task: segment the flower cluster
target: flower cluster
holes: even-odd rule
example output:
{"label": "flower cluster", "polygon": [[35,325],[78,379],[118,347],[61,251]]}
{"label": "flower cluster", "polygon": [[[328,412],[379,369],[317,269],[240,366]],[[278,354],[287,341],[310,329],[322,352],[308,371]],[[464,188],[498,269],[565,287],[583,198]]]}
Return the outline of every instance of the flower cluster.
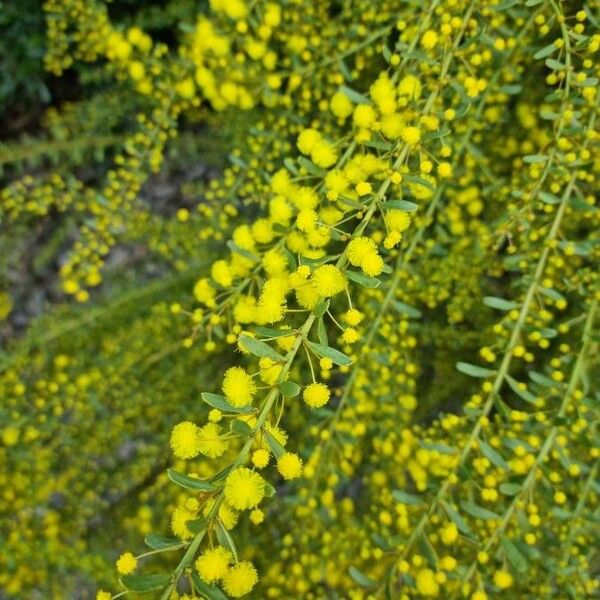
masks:
{"label": "flower cluster", "polygon": [[[162,600],[229,597],[302,598],[510,598],[592,597],[599,593],[593,527],[600,502],[599,376],[600,264],[598,188],[600,33],[590,9],[547,0],[525,2],[434,0],[418,3],[352,1],[343,3],[210,1],[210,10],[187,23],[174,53],[137,27],[115,28],[102,1],[48,0],[50,38],[47,66],[57,74],[76,61],[106,60],[105,70],[152,110],[138,118],[99,191],[71,175],[54,175],[51,183],[24,176],[5,188],[3,214],[17,221],[23,211],[41,217],[52,207],[94,215],[61,272],[65,291],[87,301],[87,287],[99,284],[103,259],[124,229],[166,258],[191,246],[181,231],[190,231],[216,254],[207,266],[188,268],[187,291],[173,295],[168,316],[162,304],[150,333],[145,318],[132,328],[138,350],[153,366],[175,336],[176,368],[146,397],[136,360],[90,372],[72,379],[76,358],[55,359],[52,381],[26,375],[26,365],[8,370],[2,381],[13,414],[1,437],[7,465],[20,465],[20,452],[44,451],[3,495],[7,509],[28,525],[43,504],[48,538],[59,539],[58,510],[49,510],[99,442],[95,439],[64,473],[59,490],[45,486],[27,501],[19,494],[48,473],[58,471],[45,411],[38,427],[19,399],[25,397],[38,409],[52,396],[53,429],[75,429],[86,414],[80,398],[110,397],[111,381],[129,390],[128,372],[141,387],[106,419],[120,432],[143,437],[151,426],[171,434],[147,445],[157,464],[140,458],[136,482],[108,489],[121,509],[110,522],[143,532],[149,551],[134,555],[134,535],[112,550],[120,583],[102,574],[97,598],[150,591]],[[180,207],[169,226],[135,205],[146,176],[160,168],[170,136],[200,118],[231,131],[230,165],[216,178],[187,192],[201,194],[197,216]],[[12,594],[48,584],[22,561],[0,583]],[[9,536],[11,556],[22,557],[29,529],[14,528]],[[118,363],[118,341],[106,338],[107,353]],[[89,513],[99,500],[91,491]],[[146,217],[128,224],[137,211]]]}

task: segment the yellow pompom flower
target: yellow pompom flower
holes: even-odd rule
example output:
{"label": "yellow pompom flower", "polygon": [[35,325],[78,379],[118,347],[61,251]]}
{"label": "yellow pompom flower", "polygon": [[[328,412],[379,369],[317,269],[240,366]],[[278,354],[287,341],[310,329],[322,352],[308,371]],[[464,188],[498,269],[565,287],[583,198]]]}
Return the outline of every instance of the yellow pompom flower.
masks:
{"label": "yellow pompom flower", "polygon": [[227,573],[233,557],[230,551],[222,546],[206,550],[199,556],[195,563],[195,567],[202,580],[209,584],[221,580]]}
{"label": "yellow pompom flower", "polygon": [[220,427],[214,423],[208,423],[198,430],[198,446],[199,452],[210,458],[218,458],[227,450],[227,444],[220,436]]}
{"label": "yellow pompom flower", "polygon": [[317,130],[310,128],[303,130],[299,135],[297,141],[297,146],[300,151],[301,152],[306,155],[310,154],[315,145],[321,140],[321,134]]}
{"label": "yellow pompom flower", "polygon": [[95,600],[111,600],[113,595],[109,592],[103,591],[104,590],[99,590],[96,595]]}
{"label": "yellow pompom flower", "polygon": [[266,467],[269,461],[270,455],[268,450],[263,448],[259,448],[252,453],[252,462],[255,467],[259,469]]}
{"label": "yellow pompom flower", "polygon": [[338,155],[336,148],[329,142],[325,140],[320,140],[313,147],[310,154],[312,160],[318,167],[327,168],[333,165],[337,161]]}
{"label": "yellow pompom flower", "polygon": [[367,104],[360,104],[354,109],[353,118],[354,124],[358,127],[367,129],[371,127],[374,123],[376,119],[376,113],[373,107]]}
{"label": "yellow pompom flower", "polygon": [[223,586],[226,593],[234,598],[240,597],[250,592],[258,581],[258,576],[256,570],[251,562],[247,561],[243,561],[231,567],[223,578]]}
{"label": "yellow pompom flower", "polygon": [[353,106],[347,96],[343,92],[339,91],[333,95],[331,99],[330,106],[331,111],[334,115],[340,119],[346,119],[353,111]]}
{"label": "yellow pompom flower", "polygon": [[419,143],[421,136],[419,128],[413,126],[409,126],[403,128],[401,132],[401,137],[406,144],[410,145],[415,145]]}
{"label": "yellow pompom flower", "polygon": [[171,517],[171,528],[174,534],[183,540],[191,538],[194,534],[187,528],[187,521],[195,519],[195,512],[187,510],[185,507],[181,506],[175,508]]}
{"label": "yellow pompom flower", "polygon": [[369,238],[362,236],[351,240],[348,244],[346,250],[346,254],[349,262],[354,266],[360,266],[364,258],[368,255],[377,252],[377,247],[374,241]]}
{"label": "yellow pompom flower", "polygon": [[418,99],[421,94],[421,84],[419,80],[416,76],[412,75],[407,75],[398,83],[398,94],[401,96],[407,96],[411,99]]}
{"label": "yellow pompom flower", "polygon": [[343,316],[345,322],[352,326],[358,325],[362,320],[364,315],[354,307],[346,312]]}
{"label": "yellow pompom flower", "polygon": [[430,49],[434,48],[437,44],[438,40],[438,35],[435,31],[431,30],[427,30],[423,35],[421,39],[421,46],[425,49]]}
{"label": "yellow pompom flower", "polygon": [[224,494],[227,501],[232,507],[238,510],[245,510],[254,508],[263,500],[265,493],[265,483],[262,477],[257,473],[245,467],[239,467],[228,474],[224,488]]}
{"label": "yellow pompom flower", "polygon": [[5,446],[13,446],[17,444],[20,436],[20,432],[19,428],[11,426],[7,426],[9,427],[4,428],[2,432],[2,441]]}
{"label": "yellow pompom flower", "polygon": [[508,571],[504,570],[498,570],[494,573],[493,580],[495,585],[500,589],[505,589],[510,588],[513,584],[513,577]]}
{"label": "yellow pompom flower", "polygon": [[311,280],[320,297],[331,297],[345,290],[347,286],[347,282],[346,278],[339,268],[333,265],[321,265],[313,272]]}
{"label": "yellow pompom flower", "polygon": [[254,525],[258,525],[264,521],[264,516],[265,516],[263,511],[259,509],[255,509],[251,511],[250,516],[250,520]]}
{"label": "yellow pompom flower", "polygon": [[322,407],[329,401],[330,395],[330,390],[324,383],[312,383],[305,388],[303,392],[303,401],[309,406],[316,409]]}
{"label": "yellow pompom flower", "polygon": [[193,422],[185,421],[174,426],[171,433],[170,444],[174,454],[177,458],[186,459],[190,459],[196,457],[200,452],[198,435],[199,431],[198,427]]}
{"label": "yellow pompom flower", "polygon": [[452,522],[447,524],[444,528],[442,528],[440,532],[440,536],[442,541],[445,545],[450,545],[454,543],[458,537],[458,530],[456,525]]}
{"label": "yellow pompom flower", "polygon": [[370,194],[372,190],[372,187],[370,183],[364,181],[360,181],[355,187],[356,192],[360,196],[364,196]]}
{"label": "yellow pompom flower", "polygon": [[410,225],[410,215],[404,211],[394,209],[386,212],[386,221],[387,225],[390,230],[402,233],[407,230]]}
{"label": "yellow pompom flower", "polygon": [[278,459],[277,464],[278,470],[285,480],[290,480],[300,477],[302,473],[302,461],[298,455],[294,453],[286,452]]}
{"label": "yellow pompom flower", "polygon": [[203,278],[197,281],[194,287],[193,291],[194,295],[199,302],[210,308],[214,308],[216,305],[215,296],[217,291],[210,284],[209,279]]}
{"label": "yellow pompom flower", "polygon": [[120,556],[116,563],[117,570],[119,574],[126,575],[131,573],[136,570],[137,564],[137,560],[132,553],[128,552]]}
{"label": "yellow pompom flower", "polygon": [[372,277],[376,277],[383,271],[384,267],[384,262],[382,258],[379,254],[375,253],[371,253],[364,257],[361,263],[361,268],[365,275]]}
{"label": "yellow pompom flower", "polygon": [[436,597],[439,593],[439,585],[435,577],[435,573],[429,569],[421,569],[416,576],[416,586],[417,590],[422,596],[431,597]]}
{"label": "yellow pompom flower", "polygon": [[231,367],[226,371],[222,385],[222,389],[229,403],[236,407],[245,406],[251,404],[253,396],[255,392],[255,385],[251,376],[247,374],[243,368],[239,367]]}

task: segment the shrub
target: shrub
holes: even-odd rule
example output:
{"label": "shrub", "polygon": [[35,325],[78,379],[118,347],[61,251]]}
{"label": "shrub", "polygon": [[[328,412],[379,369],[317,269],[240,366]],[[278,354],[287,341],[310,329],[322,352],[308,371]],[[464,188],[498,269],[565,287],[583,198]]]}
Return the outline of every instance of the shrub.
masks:
{"label": "shrub", "polygon": [[[56,75],[81,62],[96,65],[87,85],[101,88],[90,99],[54,118],[86,128],[71,116],[107,97],[115,103],[114,119],[93,132],[116,137],[86,182],[77,163],[59,161],[57,168],[15,177],[2,192],[2,220],[30,228],[35,219],[62,212],[78,235],[60,267],[63,291],[81,303],[82,332],[65,339],[65,350],[41,342],[32,362],[32,331],[15,348],[4,374],[3,509],[8,547],[2,584],[10,595],[89,589],[96,578],[99,599],[150,591],[158,598],[455,598],[579,598],[597,595],[598,427],[599,214],[597,206],[598,19],[586,4],[549,0],[398,3],[391,0],[311,3],[214,0],[190,22],[189,4],[161,9],[173,31],[159,42],[136,25],[119,26],[102,1],[46,0],[48,46],[44,65]],[[183,161],[186,145],[173,139],[192,132],[191,139],[219,132],[230,161],[219,176],[186,190],[198,205],[159,210],[143,197],[148,178]],[[88,324],[111,250],[131,242],[142,245],[163,267],[161,283],[149,283],[135,271],[131,307],[124,309],[110,280],[104,282],[111,319],[96,333]],[[70,332],[60,313],[51,312],[40,325]],[[163,288],[159,299],[136,300],[155,284]],[[168,271],[181,270],[181,287],[171,286]],[[89,531],[89,520],[105,527],[104,536]]]}

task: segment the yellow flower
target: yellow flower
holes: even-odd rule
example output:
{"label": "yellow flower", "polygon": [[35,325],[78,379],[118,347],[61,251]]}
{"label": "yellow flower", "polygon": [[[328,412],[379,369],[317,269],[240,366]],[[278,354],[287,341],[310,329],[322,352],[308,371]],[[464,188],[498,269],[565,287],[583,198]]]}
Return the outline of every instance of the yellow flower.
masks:
{"label": "yellow flower", "polygon": [[286,452],[278,459],[277,466],[278,470],[284,479],[288,480],[300,477],[302,473],[302,461],[297,454]]}
{"label": "yellow flower", "polygon": [[329,387],[322,383],[312,383],[305,388],[303,392],[303,399],[306,404],[313,408],[319,408],[325,405],[329,401],[330,395]]}
{"label": "yellow flower", "polygon": [[320,297],[328,297],[333,296],[345,290],[347,286],[347,280],[339,268],[333,265],[321,265],[312,274],[311,280]]}
{"label": "yellow flower", "polygon": [[224,491],[225,498],[232,507],[238,510],[247,510],[255,507],[263,500],[265,493],[265,487],[263,478],[257,473],[245,467],[239,467],[229,473],[225,482]]}
{"label": "yellow flower", "polygon": [[504,570],[497,570],[494,574],[493,579],[494,583],[498,588],[502,589],[506,589],[511,587],[513,583],[513,577],[508,571]]}
{"label": "yellow flower", "polygon": [[431,597],[436,597],[439,593],[439,585],[436,579],[435,574],[431,569],[422,569],[417,573],[416,580],[416,586],[417,590],[422,596]]}
{"label": "yellow flower", "polygon": [[243,596],[251,591],[257,582],[258,578],[256,570],[251,562],[244,561],[232,566],[223,578],[223,586],[226,593],[234,598]]}
{"label": "yellow flower", "polygon": [[192,422],[186,421],[178,424],[174,427],[171,433],[170,444],[173,450],[174,455],[178,458],[185,459],[190,459],[195,457],[200,453],[198,433],[198,427]]}
{"label": "yellow flower", "polygon": [[204,551],[198,558],[195,563],[195,567],[202,580],[209,584],[222,579],[229,570],[229,566],[232,560],[232,555],[230,551],[222,546]]}
{"label": "yellow flower", "polygon": [[223,382],[222,387],[223,392],[230,404],[236,407],[241,407],[251,404],[253,396],[255,392],[255,385],[251,376],[247,374],[243,368],[239,367],[231,367],[226,371]]}
{"label": "yellow flower", "polygon": [[210,458],[218,458],[227,450],[227,444],[220,436],[220,427],[214,423],[208,423],[198,430],[197,440],[199,452]]}
{"label": "yellow flower", "polygon": [[130,552],[126,552],[120,556],[116,563],[117,570],[120,574],[125,575],[132,573],[136,569],[137,563],[137,559]]}

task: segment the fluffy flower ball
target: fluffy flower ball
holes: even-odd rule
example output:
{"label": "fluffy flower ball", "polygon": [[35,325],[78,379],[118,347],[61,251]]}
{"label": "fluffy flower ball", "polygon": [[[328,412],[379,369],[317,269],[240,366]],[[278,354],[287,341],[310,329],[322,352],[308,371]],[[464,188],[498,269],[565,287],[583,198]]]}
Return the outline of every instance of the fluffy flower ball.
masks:
{"label": "fluffy flower ball", "polygon": [[347,281],[346,278],[339,268],[333,265],[322,265],[313,272],[311,280],[319,295],[323,297],[331,297],[345,290],[347,285]]}
{"label": "fluffy flower ball", "polygon": [[284,479],[288,480],[300,477],[302,473],[302,461],[297,454],[286,452],[278,459],[277,466],[278,470]]}
{"label": "fluffy flower ball", "polygon": [[329,401],[330,395],[329,387],[322,383],[312,383],[305,388],[303,392],[303,401],[309,406],[313,408],[319,408],[325,405]]}
{"label": "fluffy flower ball", "polygon": [[170,443],[174,454],[177,458],[188,459],[196,457],[200,451],[198,435],[198,428],[193,422],[185,421],[175,425],[171,434]]}
{"label": "fluffy flower ball", "polygon": [[247,374],[243,368],[239,367],[231,367],[226,371],[222,386],[222,390],[230,404],[236,407],[245,406],[251,404],[253,396],[255,392],[255,385],[251,376]]}
{"label": "fluffy flower ball", "polygon": [[199,452],[210,458],[218,458],[224,453],[227,448],[227,444],[220,436],[220,427],[214,423],[208,423],[198,430],[198,446]]}
{"label": "fluffy flower ball", "polygon": [[132,573],[136,568],[137,564],[137,560],[132,553],[128,552],[120,556],[116,563],[117,570],[119,574],[126,575]]}
{"label": "fluffy flower ball", "polygon": [[245,510],[255,508],[265,496],[265,487],[263,478],[257,473],[245,467],[238,467],[229,474],[226,480],[224,491],[225,498],[230,506],[238,510]]}
{"label": "fluffy flower ball", "polygon": [[256,570],[251,562],[247,561],[243,561],[231,567],[223,578],[223,586],[226,593],[233,598],[237,598],[243,596],[251,591],[257,582],[258,578]]}
{"label": "fluffy flower ball", "polygon": [[223,578],[227,572],[232,559],[232,555],[230,551],[222,546],[204,551],[198,558],[195,563],[196,569],[202,580],[209,584],[217,581]]}

